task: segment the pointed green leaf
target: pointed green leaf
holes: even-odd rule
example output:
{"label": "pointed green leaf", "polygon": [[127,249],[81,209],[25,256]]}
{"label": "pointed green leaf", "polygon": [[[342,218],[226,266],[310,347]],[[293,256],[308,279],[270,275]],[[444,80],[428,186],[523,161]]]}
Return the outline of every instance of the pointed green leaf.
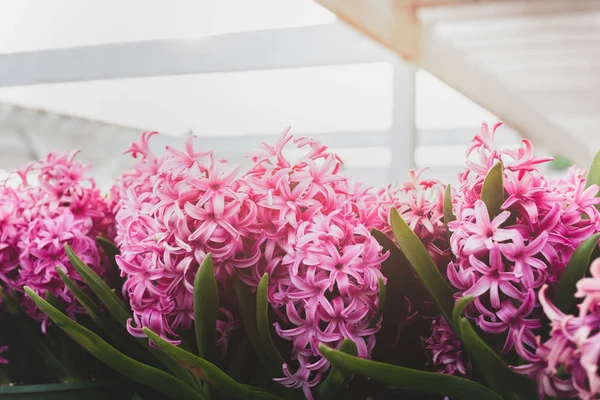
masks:
{"label": "pointed green leaf", "polygon": [[272,400],[279,399],[279,397],[259,389],[240,384],[232,379],[217,367],[211,363],[180,348],[163,339],[147,328],[142,328],[147,336],[154,342],[156,346],[166,354],[192,372],[227,398],[246,399],[257,399]]}
{"label": "pointed green leaf", "polygon": [[72,250],[68,244],[65,244],[66,253],[72,265],[90,288],[98,297],[113,316],[121,325],[126,326],[128,320],[131,316],[128,310],[122,302],[105,282],[78,257]]}
{"label": "pointed green leaf", "polygon": [[6,292],[2,291],[3,308],[6,309],[14,321],[17,329],[27,343],[49,368],[56,378],[63,382],[69,381],[73,380],[70,372],[61,361],[58,354],[60,351],[57,346],[51,346],[48,340],[43,340],[47,337],[39,334],[39,326],[33,326],[28,318],[23,315],[16,297],[9,296]]}
{"label": "pointed green leaf", "polygon": [[265,273],[261,279],[257,291],[256,309],[257,323],[257,327],[261,344],[261,346],[268,364],[267,367],[269,374],[274,377],[281,376],[282,372],[282,366],[285,362],[279,353],[272,339],[270,331],[271,327],[269,320],[268,285],[269,279],[268,274]]}
{"label": "pointed green leaf", "polygon": [[322,343],[319,347],[321,353],[333,364],[344,370],[382,382],[409,390],[436,395],[453,397],[463,400],[477,399],[482,400],[503,400],[500,395],[482,385],[466,379],[453,376],[421,371],[403,367],[363,359],[332,349]]}
{"label": "pointed green leaf", "polygon": [[426,359],[427,363],[429,364],[433,363],[432,355],[428,349],[427,348],[426,338],[422,336],[420,336],[420,343],[421,347]]}
{"label": "pointed green leaf", "polygon": [[68,277],[61,268],[57,266],[57,272],[69,290],[76,298],[80,305],[82,305],[92,320],[110,339],[115,344],[119,344],[123,349],[126,346],[122,336],[119,335],[119,327],[113,321],[106,318],[99,306]]}
{"label": "pointed green leaf", "polygon": [[120,250],[112,241],[107,238],[102,236],[97,236],[96,239],[97,244],[102,248],[107,255],[112,256],[120,254]]}
{"label": "pointed green leaf", "polygon": [[468,305],[474,301],[474,297],[469,295],[470,296],[464,296],[460,298],[456,301],[453,309],[452,320],[455,325],[457,325],[461,318],[464,311],[468,306]]}
{"label": "pointed green leaf", "polygon": [[387,293],[385,284],[380,276],[378,279],[378,286],[379,290],[378,295],[378,307],[375,315],[370,323],[370,327],[376,326],[381,317],[383,310],[385,306]]}
{"label": "pointed green leaf", "polygon": [[211,253],[206,255],[197,272],[194,283],[194,309],[196,337],[199,355],[201,357],[216,364],[218,358],[217,347],[217,332],[216,325],[218,317],[218,299],[217,284],[214,273],[214,267]]}
{"label": "pointed green leaf", "polygon": [[143,364],[121,353],[97,335],[69,318],[44,300],[26,285],[24,289],[27,294],[46,315],[60,328],[90,353],[116,371],[132,380],[148,386],[172,398],[194,400],[203,399],[201,393],[195,390],[180,380],[171,375],[153,367]]}
{"label": "pointed green leaf", "polygon": [[498,162],[490,169],[483,183],[481,194],[481,200],[485,203],[490,219],[492,219],[498,215],[501,211],[501,207],[505,200],[504,197],[503,174],[503,166],[501,162]]}
{"label": "pointed green leaf", "polygon": [[[265,368],[267,368],[268,362],[262,349],[262,345],[258,331],[256,313],[256,297],[251,293],[246,285],[238,279],[235,279],[234,284],[236,294],[237,302],[240,312],[243,326],[247,336],[261,364]],[[271,378],[277,377],[276,375],[272,375]]]}
{"label": "pointed green leaf", "polygon": [[56,270],[58,274],[69,290],[75,297],[81,306],[83,306],[87,312],[87,313],[98,326],[105,329],[104,322],[102,319],[102,312],[99,306],[85,293],[65,274],[61,267],[57,266]]}
{"label": "pointed green leaf", "polygon": [[232,358],[228,364],[226,370],[226,374],[234,379],[238,378],[243,375],[245,363],[249,359],[250,351],[250,342],[248,338],[244,337],[238,345]]}
{"label": "pointed green leaf", "polygon": [[[332,364],[329,374],[323,383],[318,386],[316,390],[317,398],[320,400],[327,400],[336,398],[347,385],[352,375],[352,374],[340,368],[337,364]],[[358,350],[355,343],[351,340],[345,338],[340,347],[339,351],[354,356],[358,356]]]}
{"label": "pointed green leaf", "polygon": [[387,348],[395,339],[397,335],[400,319],[403,315],[406,302],[405,297],[409,298],[417,310],[419,305],[423,304],[423,300],[427,299],[427,295],[422,284],[416,279],[411,265],[397,245],[384,233],[372,228],[371,233],[381,246],[383,253],[389,252],[389,257],[382,263],[381,272],[387,278],[386,287],[386,299],[383,310],[383,321],[381,330],[377,334],[377,342]]}
{"label": "pointed green leaf", "polygon": [[[422,284],[416,280],[412,267],[408,260],[395,242],[382,232],[376,229],[372,229],[371,234],[382,247],[382,252],[385,253],[389,251],[389,256],[383,263],[381,269],[382,274],[387,278],[386,289],[386,302],[384,308],[384,315],[387,314],[387,309],[391,306],[402,306],[398,304],[405,295],[417,304],[426,299],[424,295]],[[386,319],[393,316],[389,314]],[[396,311],[391,311],[390,313],[396,313]],[[402,312],[398,311],[398,315]]]}
{"label": "pointed green leaf", "polygon": [[595,156],[588,170],[588,173],[586,177],[586,182],[585,187],[586,189],[590,186],[594,184],[600,186],[600,151],[598,151]]}
{"label": "pointed green leaf", "polygon": [[600,234],[595,234],[581,243],[573,254],[567,266],[564,270],[555,291],[554,304],[562,311],[566,313],[570,312],[574,303],[574,295],[577,290],[576,285],[578,281],[584,277],[589,268],[591,256],[593,252],[598,246]]}
{"label": "pointed green leaf", "polygon": [[457,329],[461,343],[468,352],[471,359],[478,371],[482,374],[490,388],[499,393],[506,399],[534,399],[536,395],[535,385],[527,377],[518,374],[510,369],[498,354],[485,343],[474,330],[469,320],[461,316],[462,312],[473,300],[473,296],[466,296],[458,300],[453,315],[455,319],[454,324]]}
{"label": "pointed green leaf", "polygon": [[99,235],[96,239],[97,244],[99,245],[108,257],[108,264],[105,271],[106,275],[106,281],[111,288],[120,288],[124,281],[120,274],[120,270],[116,262],[115,257],[121,253],[118,247],[108,239]]}
{"label": "pointed green leaf", "polygon": [[451,316],[454,303],[453,296],[454,292],[439,271],[422,243],[416,235],[405,222],[396,209],[391,208],[390,217],[393,233],[400,248],[410,263],[422,283],[427,289],[438,309],[442,315],[450,325],[452,325]]}
{"label": "pointed green leaf", "polygon": [[[133,317],[130,312],[123,303],[103,280],[73,252],[69,245],[65,244],[66,253],[72,265],[85,282],[111,314],[122,327],[127,327],[128,320]],[[138,337],[137,342],[161,362],[174,374],[188,384],[197,387],[200,383],[185,369],[160,352],[157,352],[150,348],[146,340]]]}
{"label": "pointed green leaf", "polygon": [[451,185],[447,184],[444,195],[443,211],[444,217],[444,222],[447,232],[448,230],[448,223],[457,219],[455,216],[452,209],[453,206],[452,201],[452,190]]}

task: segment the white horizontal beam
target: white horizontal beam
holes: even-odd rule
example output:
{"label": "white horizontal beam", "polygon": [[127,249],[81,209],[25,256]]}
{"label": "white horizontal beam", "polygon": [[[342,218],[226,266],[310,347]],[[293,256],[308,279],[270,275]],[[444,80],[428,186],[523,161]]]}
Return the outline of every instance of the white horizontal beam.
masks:
{"label": "white horizontal beam", "polygon": [[[237,136],[200,136],[194,141],[198,149],[212,149],[218,154],[222,154],[227,153],[242,157],[251,150],[259,147],[260,143],[273,143],[278,139],[278,134],[249,134]],[[361,131],[349,132],[329,132],[325,133],[313,132],[306,134],[294,132],[295,137],[310,135],[329,147],[338,148],[386,147],[389,143],[390,131],[373,131],[369,132]],[[166,145],[173,146],[181,146],[186,139],[185,137],[178,137],[163,135],[158,135],[151,140],[152,149],[160,153]]]}
{"label": "white horizontal beam", "polygon": [[226,72],[380,62],[389,62],[395,57],[350,28],[337,24],[248,32],[211,36],[199,39],[172,39],[110,44],[0,55],[0,87],[81,81],[159,76]]}

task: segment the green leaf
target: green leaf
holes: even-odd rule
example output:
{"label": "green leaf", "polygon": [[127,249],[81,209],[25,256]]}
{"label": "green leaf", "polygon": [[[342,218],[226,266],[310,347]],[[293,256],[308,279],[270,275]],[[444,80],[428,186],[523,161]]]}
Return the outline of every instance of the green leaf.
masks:
{"label": "green leaf", "polygon": [[427,363],[429,364],[433,363],[432,355],[428,349],[427,348],[426,338],[422,336],[420,336],[420,340],[419,340],[421,347],[422,350],[425,356]]}
{"label": "green leaf", "polygon": [[70,372],[61,361],[59,355],[60,349],[56,343],[52,343],[47,336],[40,334],[40,329],[38,323],[32,324],[31,319],[23,314],[19,301],[14,291],[9,295],[4,289],[0,288],[0,295],[2,299],[2,306],[12,318],[11,322],[14,321],[16,328],[36,354],[38,354],[44,363],[58,380],[65,382],[74,380]]}
{"label": "green leaf", "polygon": [[228,364],[226,370],[226,374],[234,379],[236,379],[243,375],[244,371],[244,367],[246,363],[250,354],[250,342],[248,338],[244,337],[238,345],[232,358]]}
{"label": "green leaf", "polygon": [[[320,384],[316,389],[317,398],[320,400],[327,400],[336,398],[347,385],[352,375],[352,374],[342,369],[337,364],[332,364],[329,374],[323,383]],[[344,339],[340,347],[339,351],[354,356],[358,356],[358,350],[356,345],[351,339]]]}
{"label": "green leaf", "polygon": [[95,324],[105,333],[114,344],[119,344],[122,348],[126,348],[125,342],[120,334],[121,330],[117,324],[105,317],[99,305],[77,286],[64,272],[61,268],[57,266],[57,272],[69,290],[75,297],[79,303],[83,306],[87,313]]}
{"label": "green leaf", "polygon": [[27,294],[46,315],[61,329],[94,356],[119,373],[135,381],[148,386],[172,398],[190,400],[204,399],[201,394],[180,380],[171,375],[153,367],[143,364],[121,353],[93,332],[76,323],[40,297],[26,285],[24,289]]}
{"label": "green leaf", "polygon": [[[261,364],[265,368],[267,368],[268,362],[262,349],[262,345],[258,331],[256,313],[256,296],[253,295],[245,284],[236,278],[234,281],[234,285],[236,293],[237,302],[240,312],[243,326],[247,336]],[[273,378],[279,376],[277,375],[271,375],[268,377]]]}
{"label": "green leaf", "polygon": [[23,338],[40,357],[49,368],[50,371],[62,382],[67,382],[75,380],[71,372],[62,362],[59,355],[56,353],[61,350],[51,348],[44,335],[40,335],[40,331],[28,324],[28,321],[24,320],[23,315],[17,314],[18,315],[13,314],[16,323],[16,327],[19,331]]}
{"label": "green leaf", "polygon": [[115,288],[120,288],[125,280],[120,275],[120,270],[116,262],[115,257],[121,253],[118,247],[108,239],[99,235],[96,239],[96,243],[100,246],[107,256],[109,262],[106,268],[106,280],[110,287]]}
{"label": "green leaf", "polygon": [[260,389],[241,384],[235,381],[213,364],[178,347],[163,339],[147,328],[142,328],[147,336],[153,341],[156,346],[166,354],[192,372],[227,398],[246,399],[261,399],[270,400],[279,399],[279,397],[264,391]]}
{"label": "green leaf", "polygon": [[452,316],[452,320],[454,324],[458,324],[458,323],[462,317],[462,315],[464,311],[468,306],[468,305],[474,301],[474,297],[469,295],[470,296],[464,296],[458,299],[455,303],[453,310]]}
{"label": "green leaf", "polygon": [[65,244],[66,253],[72,265],[90,288],[96,295],[113,316],[122,326],[126,326],[128,320],[131,316],[128,310],[120,299],[115,294],[107,284],[92,270],[74,253],[68,244]]}
{"label": "green leaf", "polygon": [[344,370],[382,382],[409,390],[436,395],[453,397],[466,400],[476,399],[481,400],[503,400],[500,395],[480,384],[466,379],[453,376],[421,371],[394,365],[362,359],[330,348],[322,343],[319,347],[321,353],[333,364]]}
{"label": "green leaf", "polygon": [[218,299],[217,284],[214,273],[214,267],[211,253],[206,255],[197,272],[194,283],[194,309],[196,337],[199,355],[200,357],[212,362],[216,363],[218,359],[217,346],[217,330],[216,325],[218,317]]}
{"label": "green leaf", "polygon": [[[78,273],[111,314],[122,327],[127,327],[128,320],[133,317],[122,302],[105,282],[74,253],[67,243],[65,245],[66,253],[72,265]],[[174,374],[188,384],[198,388],[199,382],[185,369],[160,352],[155,351],[151,349],[146,340],[139,337],[136,341],[169,369]]]}
{"label": "green leaf", "polygon": [[379,294],[378,292],[378,307],[375,315],[371,322],[370,327],[374,327],[380,319],[382,314],[385,307],[387,294],[385,284],[382,278],[380,276],[378,279]]}
{"label": "green leaf", "polygon": [[416,279],[412,268],[407,258],[393,240],[389,238],[386,234],[376,229],[372,229],[371,234],[382,247],[382,252],[385,253],[389,251],[389,256],[383,263],[381,269],[382,274],[387,278],[386,289],[386,302],[383,312],[385,316],[387,311],[390,306],[397,305],[398,299],[402,298],[406,296],[418,303],[425,299],[422,292],[422,285]]}
{"label": "green leaf", "polygon": [[415,277],[413,270],[409,262],[405,256],[395,243],[384,233],[373,228],[370,232],[382,247],[384,253],[389,252],[389,256],[383,263],[381,269],[382,274],[387,278],[386,287],[386,299],[383,310],[383,321],[381,329],[377,334],[377,351],[381,350],[385,351],[390,348],[396,339],[401,317],[405,311],[406,303],[405,296],[411,299],[414,308],[418,309],[420,304],[428,297],[423,286]]}
{"label": "green leaf", "polygon": [[490,219],[495,218],[501,211],[501,207],[505,200],[504,197],[503,174],[503,166],[501,162],[498,162],[490,169],[483,183],[481,194],[481,200],[485,203]]}
{"label": "green leaf", "polygon": [[454,320],[454,325],[457,329],[457,333],[461,343],[467,351],[472,361],[477,369],[483,376],[490,388],[502,395],[503,399],[536,399],[536,392],[534,383],[524,376],[518,374],[510,369],[498,354],[485,343],[474,330],[470,322],[461,315],[464,310],[473,300],[473,296],[465,296],[457,301],[453,314]]}
{"label": "green leaf", "polygon": [[447,184],[444,195],[443,211],[444,217],[444,224],[446,228],[446,231],[448,231],[448,223],[452,221],[457,220],[452,210],[453,205],[452,202],[452,190],[451,185]]}
{"label": "green leaf", "polygon": [[564,270],[555,291],[554,304],[562,311],[566,313],[570,312],[574,303],[574,295],[577,290],[576,285],[578,281],[584,277],[589,268],[591,256],[593,252],[598,246],[600,234],[595,234],[581,243],[573,254],[568,264]]}
{"label": "green leaf", "polygon": [[595,156],[588,170],[588,173],[586,177],[586,182],[585,187],[586,189],[590,186],[594,184],[600,186],[600,151],[598,151]]}
{"label": "green leaf", "polygon": [[451,316],[454,303],[453,296],[454,292],[439,271],[422,243],[416,235],[405,222],[396,209],[391,208],[390,217],[393,233],[400,248],[419,278],[422,283],[427,289],[438,309],[447,322],[452,326]]}
{"label": "green leaf", "polygon": [[112,241],[107,238],[102,236],[97,236],[96,239],[97,244],[102,248],[107,255],[112,256],[120,254],[120,250]]}
{"label": "green leaf", "polygon": [[272,339],[270,331],[271,327],[269,320],[268,285],[269,279],[267,274],[265,273],[261,279],[257,291],[256,309],[257,327],[262,349],[265,355],[265,358],[268,364],[266,367],[269,372],[270,376],[276,377],[281,375],[283,373],[282,366],[285,362],[279,353]]}
{"label": "green leaf", "polygon": [[102,316],[102,311],[98,305],[85,293],[65,274],[61,267],[57,266],[56,269],[58,274],[65,284],[69,290],[75,297],[79,303],[81,305],[85,308],[86,312],[97,325],[105,330],[106,330]]}

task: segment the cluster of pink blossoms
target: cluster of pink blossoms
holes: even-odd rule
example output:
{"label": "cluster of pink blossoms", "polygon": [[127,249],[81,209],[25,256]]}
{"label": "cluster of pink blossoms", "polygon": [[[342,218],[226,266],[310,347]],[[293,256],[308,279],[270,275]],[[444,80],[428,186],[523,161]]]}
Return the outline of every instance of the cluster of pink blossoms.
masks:
{"label": "cluster of pink blossoms", "polygon": [[386,188],[372,191],[361,195],[366,206],[365,224],[381,231],[393,239],[392,229],[389,220],[390,210],[394,207],[419,238],[436,264],[444,267],[449,262],[450,250],[443,218],[443,208],[445,185],[436,180],[428,179],[421,179],[422,170],[418,171],[409,170],[409,179],[401,184],[390,185]]}
{"label": "cluster of pink blossoms", "polygon": [[[312,398],[310,388],[319,383],[322,375],[329,367],[329,363],[318,351],[319,341],[336,348],[344,338],[350,338],[357,344],[359,356],[368,358],[375,343],[374,335],[380,327],[380,321],[374,321],[378,303],[380,267],[385,258],[377,241],[370,235],[365,217],[370,203],[357,201],[369,189],[359,185],[351,185],[339,172],[341,161],[336,155],[327,151],[327,147],[309,138],[294,138],[285,131],[274,146],[263,144],[262,149],[251,154],[253,166],[244,177],[251,198],[257,205],[254,245],[261,253],[258,263],[240,271],[245,282],[253,286],[265,272],[270,275],[269,301],[281,319],[275,324],[278,335],[293,343],[292,358],[297,366],[294,372],[288,363],[283,366],[285,377],[277,380],[287,386],[303,389],[306,396]],[[284,155],[285,146],[292,143],[306,154],[293,162]]]}
{"label": "cluster of pink blossoms", "polygon": [[[261,149],[249,155],[252,165],[248,172],[238,178],[238,167],[227,167],[224,161],[215,161],[211,152],[195,153],[190,138],[184,152],[167,147],[167,155],[159,157],[149,150],[148,141],[152,133],[143,134],[141,142],[133,145],[130,151],[134,157],[141,157],[134,170],[126,173],[112,190],[116,212],[117,230],[116,242],[122,251],[117,261],[127,279],[123,290],[128,294],[135,317],[129,327],[132,334],[142,336],[141,327],[146,326],[169,340],[176,341],[179,334],[190,328],[193,320],[193,278],[206,253],[212,252],[220,293],[222,319],[219,324],[221,351],[225,350],[228,334],[237,323],[235,301],[230,297],[231,277],[236,276],[252,288],[256,287],[263,274],[269,274],[269,301],[277,316],[276,333],[293,344],[290,363],[283,366],[285,376],[278,380],[281,384],[303,389],[307,397],[329,366],[318,350],[318,342],[324,342],[335,347],[346,337],[355,340],[361,357],[368,357],[374,345],[374,335],[380,327],[380,321],[374,321],[378,305],[380,266],[385,258],[379,245],[370,234],[364,218],[372,204],[356,201],[368,188],[351,184],[339,174],[341,161],[324,146],[310,138],[293,138],[286,130],[274,146],[263,144]],[[305,154],[294,162],[285,157],[283,148],[292,143]]]}
{"label": "cluster of pink blossoms", "polygon": [[[573,169],[567,179],[557,182],[547,181],[535,166],[551,159],[534,157],[533,148],[530,142],[524,138],[522,147],[502,151],[494,141],[494,134],[500,123],[490,128],[485,123],[467,151],[467,157],[475,151],[479,159],[479,163],[467,159],[468,169],[459,176],[460,187],[454,198],[453,208],[457,219],[449,224],[452,251],[456,259],[448,265],[447,278],[458,291],[457,297],[471,295],[475,297],[474,305],[467,313],[483,331],[495,335],[503,335],[502,353],[515,349],[520,358],[531,361],[535,359],[533,353],[537,347],[535,331],[540,327],[541,310],[536,296],[542,286],[556,283],[574,251],[582,241],[600,230],[600,214],[594,206],[600,203],[597,197],[598,187],[593,185],[586,189],[583,172]],[[481,198],[481,189],[487,173],[498,162],[502,162],[505,199],[498,216],[490,216]]]}
{"label": "cluster of pink blossoms", "polygon": [[[391,185],[387,188],[369,192],[362,195],[363,199],[367,203],[366,224],[384,232],[393,239],[392,229],[389,220],[390,208],[395,208],[410,227],[417,235],[440,270],[444,275],[451,256],[450,246],[444,222],[443,209],[445,186],[437,180],[421,179],[422,171],[409,171],[409,179],[404,183],[397,185]],[[424,304],[412,304],[415,300],[405,297],[407,313],[399,328],[405,327],[420,318],[431,319],[431,336],[425,340],[426,348],[431,355],[431,362],[441,373],[466,375],[470,369],[467,353],[460,349],[460,343],[446,322],[440,317],[433,304],[428,301]],[[417,315],[415,309],[423,310]]]}
{"label": "cluster of pink blossoms", "polygon": [[[242,182],[237,177],[238,167],[228,167],[225,162],[214,160],[212,152],[194,152],[192,137],[186,142],[184,152],[167,146],[167,155],[159,157],[149,149],[149,138],[157,132],[144,132],[140,143],[134,143],[128,151],[135,158],[141,157],[133,171],[126,172],[111,191],[116,214],[117,234],[115,241],[122,251],[116,260],[127,280],[122,290],[128,295],[135,319],[129,323],[129,332],[136,336],[144,337],[141,327],[148,327],[165,338],[175,342],[180,333],[190,328],[193,320],[193,283],[197,270],[207,254],[212,252],[217,280],[221,287],[220,297],[223,303],[227,300],[227,282],[236,269],[256,263],[260,253],[247,245],[252,233],[250,229],[256,218],[256,206],[241,189]],[[229,310],[223,306],[218,326],[220,335],[219,343],[222,351],[226,351],[227,337],[235,322]]]}
{"label": "cluster of pink blossoms", "polygon": [[[66,154],[50,153],[44,160],[34,162],[15,172],[22,181],[14,188],[5,183],[0,192],[0,277],[5,288],[21,291],[25,284],[42,296],[50,293],[64,303],[67,311],[71,316],[84,311],[63,283],[56,271],[57,265],[74,281],[84,287],[83,282],[68,260],[64,247],[66,243],[92,268],[103,277],[107,258],[96,248],[95,237],[102,235],[106,236],[112,221],[108,206],[92,178],[84,177],[88,167],[73,160],[77,152]],[[46,328],[47,318],[28,297],[23,297],[23,307],[32,317],[43,322],[42,329]]]}
{"label": "cluster of pink blossoms", "polygon": [[575,297],[584,299],[579,306],[579,315],[566,315],[555,306],[548,301],[546,294],[546,285],[542,289],[539,296],[545,313],[551,322],[551,332],[550,337],[546,342],[538,343],[537,351],[529,357],[531,364],[513,367],[518,371],[527,375],[537,382],[540,399],[546,396],[563,398],[567,397],[588,400],[597,399],[600,395],[600,376],[597,371],[600,357],[600,258],[591,263],[591,277],[581,279],[577,284],[577,290]]}

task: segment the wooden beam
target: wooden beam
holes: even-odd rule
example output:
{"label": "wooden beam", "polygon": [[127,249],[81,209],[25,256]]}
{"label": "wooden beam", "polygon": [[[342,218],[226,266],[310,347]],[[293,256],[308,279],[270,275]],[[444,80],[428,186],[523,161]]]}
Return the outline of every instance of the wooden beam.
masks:
{"label": "wooden beam", "polygon": [[586,13],[600,10],[600,3],[594,0],[493,0],[491,1],[466,1],[461,4],[456,4],[444,5],[441,3],[437,3],[438,7],[422,8],[419,11],[419,18],[426,23],[430,23],[444,21],[458,21],[463,22],[480,20],[482,24],[486,22],[484,20],[519,16],[522,17],[536,15],[541,15],[548,16],[553,14],[576,13]]}
{"label": "wooden beam", "polygon": [[[435,23],[424,25],[417,17],[418,7],[415,2],[408,0],[315,0],[335,13],[338,17],[389,48],[406,60],[427,71],[497,116],[522,135],[531,139],[554,153],[564,155],[585,165],[591,160],[592,154],[587,144],[564,128],[555,123],[546,115],[526,102],[517,91],[510,88],[495,75],[469,60],[468,53],[438,31]],[[548,2],[526,2],[530,14],[540,13],[540,3],[547,13],[556,13],[565,11],[565,2],[552,0]],[[577,3],[577,7],[596,7],[595,2],[576,0],[568,4]],[[490,2],[493,6],[497,2]],[[472,7],[482,6],[478,4]]]}
{"label": "wooden beam", "polygon": [[456,47],[453,43],[437,34],[434,28],[429,28],[422,33],[420,66],[447,84],[490,111],[522,135],[528,138],[552,152],[566,156],[582,165],[586,165],[591,161],[592,155],[590,148],[580,139],[567,130],[555,123],[539,110],[533,107],[516,92],[498,80],[498,78],[479,66],[469,62],[465,53]]}
{"label": "wooden beam", "polygon": [[391,49],[404,59],[415,62],[418,58],[420,25],[415,13],[417,8],[412,1],[406,0],[395,1],[391,0],[315,0],[320,4],[334,13],[343,21],[369,36],[376,41]]}

